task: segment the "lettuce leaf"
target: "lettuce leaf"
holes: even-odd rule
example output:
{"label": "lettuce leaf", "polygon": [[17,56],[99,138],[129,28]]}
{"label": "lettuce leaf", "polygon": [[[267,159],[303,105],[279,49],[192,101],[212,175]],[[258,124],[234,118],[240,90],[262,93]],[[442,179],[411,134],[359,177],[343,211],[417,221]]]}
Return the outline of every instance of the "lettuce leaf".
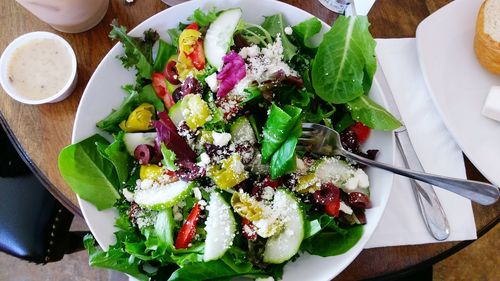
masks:
{"label": "lettuce leaf", "polygon": [[296,55],[298,50],[296,46],[290,41],[285,32],[284,28],[288,25],[284,19],[282,14],[274,14],[276,15],[267,16],[261,26],[268,31],[271,36],[272,36],[275,40],[279,33],[281,38],[283,49],[283,56],[285,61],[289,61]]}
{"label": "lettuce leaf", "polygon": [[154,106],[156,111],[163,111],[165,108],[163,103],[160,98],[158,98],[151,84],[149,84],[140,89],[140,92],[136,91],[131,85],[127,85],[122,88],[130,94],[124,99],[124,100],[118,109],[114,110],[106,117],[98,122],[97,122],[96,126],[101,129],[108,132],[117,132],[121,131],[118,125],[122,121],[128,118],[128,117],[133,110],[142,103],[148,103]]}
{"label": "lettuce leaf", "polygon": [[312,49],[318,47],[314,45],[310,40],[313,36],[317,34],[321,31],[322,25],[320,21],[315,17],[313,17],[296,25],[292,27],[294,33],[293,34],[299,39],[301,44],[306,47]]}
{"label": "lettuce leaf", "polygon": [[325,34],[323,40],[319,46],[312,69],[312,80],[314,88],[318,96],[328,103],[341,104],[351,101],[367,92],[370,88],[376,68],[376,60],[374,52],[375,42],[368,29],[369,23],[366,16],[348,17],[340,16],[336,21],[332,28]]}
{"label": "lettuce leaf", "polygon": [[332,222],[320,232],[304,240],[301,245],[301,249],[313,255],[316,255],[324,257],[339,255],[345,253],[357,243],[363,234],[363,226],[361,225],[351,226],[346,228],[342,228],[337,225],[336,222]]}
{"label": "lettuce leaf", "polygon": [[153,62],[152,50],[154,43],[160,38],[157,32],[151,29],[144,31],[144,38],[138,38],[127,35],[127,29],[123,26],[118,26],[117,20],[112,22],[113,28],[108,36],[123,43],[124,51],[124,55],[118,57],[126,69],[133,67],[137,70],[137,76],[138,80],[143,79],[150,79],[153,68],[152,66]]}
{"label": "lettuce leaf", "polygon": [[140,270],[139,259],[130,258],[131,256],[119,248],[112,246],[105,252],[95,246],[95,240],[91,234],[87,234],[84,238],[84,245],[87,250],[89,254],[89,264],[94,267],[97,267],[111,269],[123,272],[132,276],[142,281],[146,281],[149,280],[149,276],[148,276]]}
{"label": "lettuce leaf", "polygon": [[368,97],[364,95],[356,99],[347,103],[347,107],[351,114],[353,119],[361,122],[367,126],[373,129],[380,130],[394,130],[400,127],[401,123],[386,110],[382,107],[373,101]]}

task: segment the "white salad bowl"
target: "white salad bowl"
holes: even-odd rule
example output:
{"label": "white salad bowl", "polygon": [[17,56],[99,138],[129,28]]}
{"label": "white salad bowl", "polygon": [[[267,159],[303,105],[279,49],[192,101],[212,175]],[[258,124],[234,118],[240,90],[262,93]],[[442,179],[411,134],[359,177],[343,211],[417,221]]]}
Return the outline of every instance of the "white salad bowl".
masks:
{"label": "white salad bowl", "polygon": [[[124,52],[120,43],[112,48],[99,65],[90,80],[85,90],[78,109],[73,130],[72,142],[75,143],[97,133],[107,136],[94,125],[109,114],[113,108],[117,108],[121,103],[126,95],[120,86],[135,82],[135,73],[124,69],[120,62],[116,57]],[[303,253],[297,260],[286,265],[283,280],[330,280],[337,275],[352,262],[361,251],[374,231],[382,215],[389,196],[393,178],[393,174],[370,168],[366,170],[371,182],[371,199],[373,207],[366,211],[367,223],[364,227],[363,235],[356,245],[344,254],[326,258]],[[131,31],[130,35],[141,36],[144,31],[150,28],[156,29],[164,40],[169,41],[166,29],[177,27],[179,22],[185,22],[197,7],[206,11],[215,6],[218,10],[239,7],[243,10],[243,18],[247,21],[254,23],[261,23],[265,16],[281,13],[289,24],[294,25],[314,16],[300,9],[284,3],[270,0],[260,0],[257,6],[253,0],[193,0],[168,9],[149,18]],[[90,229],[100,246],[105,250],[116,241],[113,234],[116,230],[114,226],[115,219],[119,213],[114,208],[99,212],[95,206],[84,200],[78,198],[81,210]],[[364,147],[379,150],[378,160],[387,163],[394,163],[394,142],[392,133],[386,132],[373,131]],[[375,79],[369,96],[381,105],[386,105],[379,85]],[[323,23],[322,34],[328,30],[329,26]]]}

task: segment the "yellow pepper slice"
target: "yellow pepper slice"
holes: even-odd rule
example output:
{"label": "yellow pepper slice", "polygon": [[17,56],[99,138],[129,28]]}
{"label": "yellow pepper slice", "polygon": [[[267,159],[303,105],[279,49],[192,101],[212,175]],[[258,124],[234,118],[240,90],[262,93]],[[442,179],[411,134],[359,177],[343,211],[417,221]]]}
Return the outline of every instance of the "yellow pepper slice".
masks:
{"label": "yellow pepper slice", "polygon": [[132,132],[145,131],[151,129],[150,123],[153,117],[155,109],[153,105],[147,103],[143,103],[136,108],[129,116],[127,120],[122,121],[119,125],[121,129],[127,132]]}
{"label": "yellow pepper slice", "polygon": [[217,186],[222,189],[228,189],[235,186],[243,181],[248,178],[248,173],[244,170],[244,166],[241,162],[241,158],[239,154],[232,154],[230,157],[221,161],[222,164],[221,167],[217,166],[210,167],[208,171],[209,176],[213,179]]}
{"label": "yellow pepper slice", "polygon": [[262,208],[257,200],[246,193],[242,192],[234,192],[231,198],[231,204],[234,210],[241,216],[251,221],[255,221],[261,219],[263,216],[263,212]]}
{"label": "yellow pepper slice", "polygon": [[157,165],[141,165],[140,170],[140,178],[141,180],[148,179],[154,180],[161,176],[163,173],[163,168]]}
{"label": "yellow pepper slice", "polygon": [[202,99],[201,95],[195,94],[189,94],[183,98],[183,103],[185,103],[185,109],[182,113],[185,119],[186,123],[191,130],[195,130],[199,127],[202,127],[209,119],[211,112],[209,108],[207,103]]}
{"label": "yellow pepper slice", "polygon": [[186,29],[181,32],[181,33],[179,37],[179,50],[183,53],[188,54],[192,53],[194,48],[193,47],[201,36],[201,32],[197,30],[191,29]]}

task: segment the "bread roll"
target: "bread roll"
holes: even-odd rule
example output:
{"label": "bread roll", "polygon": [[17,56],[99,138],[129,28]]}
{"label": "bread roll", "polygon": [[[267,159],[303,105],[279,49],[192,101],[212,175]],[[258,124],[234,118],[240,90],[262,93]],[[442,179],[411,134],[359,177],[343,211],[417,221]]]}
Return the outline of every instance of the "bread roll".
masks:
{"label": "bread roll", "polygon": [[486,0],[481,6],[479,12],[476,25],[476,30],[474,44],[475,52],[480,64],[493,73],[500,75],[500,0]]}

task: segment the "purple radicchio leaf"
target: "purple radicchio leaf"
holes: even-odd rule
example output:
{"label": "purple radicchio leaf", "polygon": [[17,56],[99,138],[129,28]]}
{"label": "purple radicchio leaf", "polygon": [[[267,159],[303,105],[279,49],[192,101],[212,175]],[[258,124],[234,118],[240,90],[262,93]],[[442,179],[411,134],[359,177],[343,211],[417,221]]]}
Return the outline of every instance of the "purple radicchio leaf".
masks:
{"label": "purple radicchio leaf", "polygon": [[237,83],[243,79],[246,75],[246,69],[244,60],[236,52],[232,51],[223,58],[224,65],[222,69],[217,75],[217,80],[221,81],[217,94],[217,98],[221,98],[225,96],[234,88]]}
{"label": "purple radicchio leaf", "polygon": [[178,160],[187,160],[195,163],[196,158],[196,154],[182,137],[178,133],[176,127],[169,117],[165,110],[162,112],[158,113],[159,119],[158,121],[153,121],[152,124],[156,128],[157,134],[156,143],[155,147],[161,147],[161,143],[164,143],[168,149],[172,150],[175,153]]}

